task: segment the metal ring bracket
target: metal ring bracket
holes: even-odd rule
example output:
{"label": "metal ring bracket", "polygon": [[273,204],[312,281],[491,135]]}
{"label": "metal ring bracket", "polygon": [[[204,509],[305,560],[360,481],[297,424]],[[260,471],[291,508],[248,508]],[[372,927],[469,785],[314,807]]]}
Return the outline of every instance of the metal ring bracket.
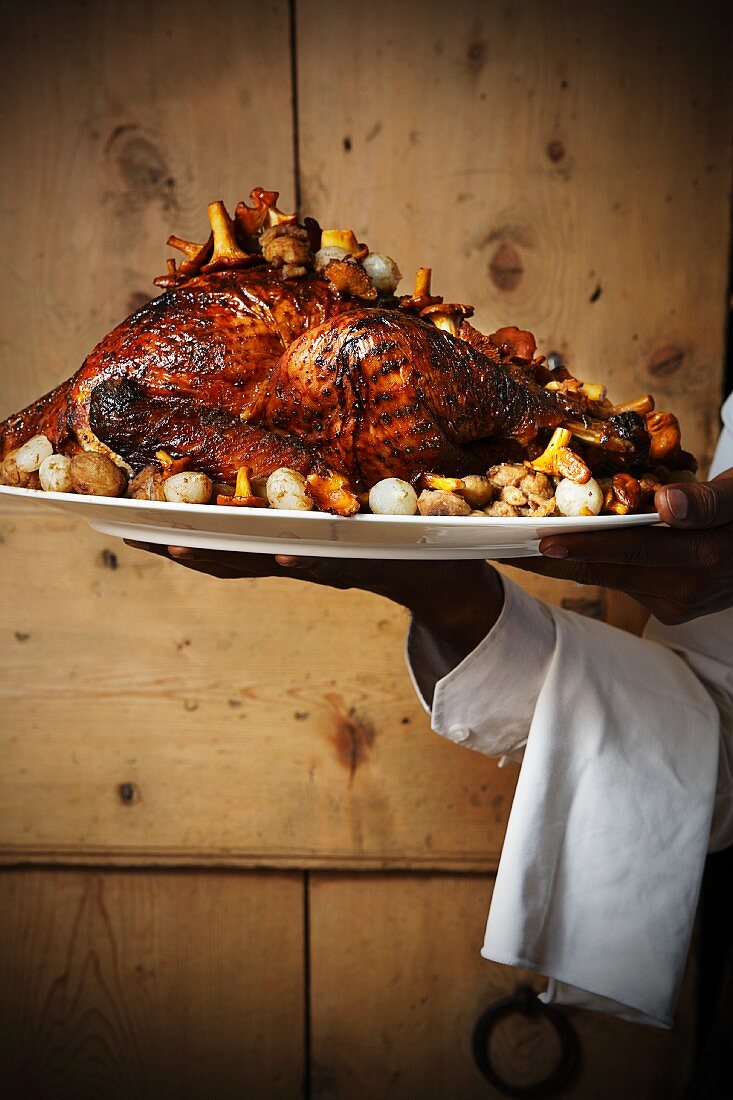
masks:
{"label": "metal ring bracket", "polygon": [[[483,1076],[497,1089],[509,1097],[536,1097],[549,1096],[562,1085],[567,1084],[573,1076],[579,1063],[580,1045],[576,1032],[566,1018],[554,1008],[541,1002],[532,988],[525,984],[520,984],[513,994],[496,1001],[486,1009],[475,1025],[472,1042],[474,1058]],[[492,1064],[489,1051],[489,1044],[492,1033],[498,1022],[515,1013],[527,1016],[542,1015],[554,1028],[560,1040],[560,1058],[553,1071],[540,1080],[526,1085],[513,1085],[502,1078]]]}

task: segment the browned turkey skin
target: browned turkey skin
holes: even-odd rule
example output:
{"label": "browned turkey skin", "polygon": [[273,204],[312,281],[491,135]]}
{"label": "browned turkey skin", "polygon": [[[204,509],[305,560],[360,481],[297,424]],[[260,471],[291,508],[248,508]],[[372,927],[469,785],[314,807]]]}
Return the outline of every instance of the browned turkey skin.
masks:
{"label": "browned turkey skin", "polygon": [[364,308],[324,322],[295,341],[274,367],[253,408],[253,420],[292,433],[317,450],[328,464],[347,473],[358,486],[369,486],[387,475],[410,479],[422,471],[435,468],[456,475],[472,472],[476,459],[467,444],[490,437],[528,442],[543,429],[559,425],[563,414],[553,399],[535,384],[515,382],[506,371],[461,340],[440,331],[427,322],[396,312]]}
{"label": "browned turkey skin", "polygon": [[[0,426],[3,454],[42,431],[57,448],[69,440],[94,449],[102,443],[133,466],[153,461],[160,448],[177,458],[189,457],[201,471],[232,481],[239,466],[252,465],[256,478],[288,463],[301,471],[329,464],[364,488],[385,475],[410,477],[432,466],[457,473],[468,472],[476,460],[466,445],[491,436],[525,442],[563,418],[555,400],[533,383],[522,384],[470,345],[394,308],[367,309],[351,298],[339,298],[326,281],[314,275],[285,283],[276,271],[264,266],[201,276],[143,306],[102,340],[71,380]],[[114,387],[122,379],[134,384],[135,389]],[[286,447],[280,436],[294,437]]]}
{"label": "browned turkey skin", "polygon": [[[92,389],[106,381],[122,377],[136,382],[151,397],[167,398],[188,395],[200,404],[237,416],[252,402],[258,388],[287,347],[307,328],[334,314],[355,307],[351,299],[339,300],[323,279],[312,276],[296,281],[284,282],[277,271],[263,265],[253,269],[218,272],[196,278],[161,295],[131,315],[104,338],[69,381],[0,425],[0,448],[3,455],[39,431],[47,435],[55,446],[69,439],[95,449],[95,437],[89,426],[89,405]],[[126,458],[125,446],[116,452]],[[167,441],[162,438],[158,447],[165,447]]]}
{"label": "browned turkey skin", "polygon": [[92,429],[114,453],[123,453],[127,462],[134,468],[140,468],[155,462],[157,453],[163,448],[173,459],[187,459],[190,468],[205,473],[214,480],[234,484],[239,468],[248,467],[254,479],[262,479],[279,467],[287,467],[303,473],[326,473],[326,466],[319,454],[295,438],[280,435],[244,421],[239,417],[200,403],[188,397],[151,397],[136,382],[125,378],[114,378],[101,383],[93,390],[90,405],[90,421]]}
{"label": "browned turkey skin", "polygon": [[672,414],[655,414],[649,396],[626,406],[611,406],[601,385],[585,388],[563,368],[550,370],[529,333],[508,327],[486,337],[467,322],[471,307],[446,305],[430,293],[430,270],[420,268],[413,296],[397,300],[390,291],[377,293],[357,258],[367,251],[348,231],[328,231],[353,251],[313,271],[322,231],[307,218],[305,228],[276,208],[277,193],[254,189],[251,208],[241,203],[232,222],[221,202],[209,205],[212,234],[202,245],[168,239],[187,256],[179,268],[170,260],[168,274],[155,280],[166,292],[131,315],[102,340],[71,379],[0,425],[0,459],[37,433],[46,435],[56,451],[106,450],[135,469],[153,462],[161,450],[216,479],[233,483],[244,466],[258,479],[285,465],[327,481],[335,470],[358,492],[389,476],[410,479],[431,470],[458,477],[484,471],[496,461],[537,459],[558,425],[593,472],[644,471],[665,460],[672,469],[695,463],[679,449],[679,430]]}
{"label": "browned turkey skin", "polygon": [[262,478],[281,465],[307,472],[327,465],[347,475],[356,489],[367,487],[386,476],[410,478],[433,465],[458,476],[476,467],[476,455],[465,445],[492,435],[507,440],[533,438],[541,428],[555,427],[563,417],[555,402],[536,385],[522,385],[469,346],[410,316],[370,309],[358,309],[314,327],[293,343],[262,380],[253,369],[236,392],[248,420],[201,400],[196,390],[163,397],[150,390],[146,377],[139,384],[134,376],[108,376],[91,391],[90,424],[95,436],[135,467],[152,462],[161,447],[174,458],[190,458],[192,467],[220,480],[233,481],[239,468],[250,466],[253,478]]}

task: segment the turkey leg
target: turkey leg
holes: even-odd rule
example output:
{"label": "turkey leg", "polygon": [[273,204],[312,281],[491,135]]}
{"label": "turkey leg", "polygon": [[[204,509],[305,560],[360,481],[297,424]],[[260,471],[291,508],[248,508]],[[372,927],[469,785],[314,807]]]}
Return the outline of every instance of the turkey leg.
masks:
{"label": "turkey leg", "polygon": [[90,425],[97,437],[114,452],[122,454],[133,467],[141,467],[156,461],[157,452],[164,449],[173,459],[187,459],[191,469],[205,473],[215,480],[233,483],[240,468],[248,467],[254,480],[263,479],[279,467],[288,467],[310,477],[311,490],[318,501],[319,485],[328,482],[332,475],[319,455],[298,440],[246,422],[236,416],[196,403],[187,397],[175,396],[160,398],[150,396],[136,383],[126,378],[103,381],[92,391],[90,405]]}

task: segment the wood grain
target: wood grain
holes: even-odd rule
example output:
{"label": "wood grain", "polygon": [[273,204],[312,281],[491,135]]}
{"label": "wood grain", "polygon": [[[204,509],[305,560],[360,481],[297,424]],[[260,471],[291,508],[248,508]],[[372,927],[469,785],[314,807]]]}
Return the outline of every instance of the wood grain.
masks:
{"label": "wood grain", "polygon": [[[299,589],[277,580],[230,587],[147,560],[62,518],[3,506],[1,555],[4,770],[0,785],[0,853],[3,859],[153,861],[165,863],[490,869],[496,867],[516,773],[433,736],[403,668],[404,615],[373,597]],[[349,219],[375,246],[397,251],[405,270],[433,257],[444,291],[476,301],[482,324],[519,320],[578,362],[595,348],[599,372],[638,389],[636,359],[618,350],[630,327],[652,348],[671,301],[699,349],[675,374],[666,365],[654,376],[712,432],[725,254],[725,197],[719,136],[728,124],[715,18],[691,21],[686,5],[674,4],[663,21],[623,6],[616,22],[571,3],[552,11],[530,2],[509,8],[457,3],[448,36],[435,30],[438,8],[396,7],[323,6],[308,0],[296,10],[304,205],[325,218]],[[0,406],[7,411],[62,378],[159,270],[169,229],[195,234],[208,198],[241,194],[244,170],[257,180],[292,179],[292,128],[267,122],[290,117],[290,64],[285,4],[257,11],[257,40],[249,32],[250,6],[223,4],[55,6],[34,3],[6,8],[5,127],[15,154],[4,160],[2,183],[13,202],[0,215],[14,259],[13,279],[0,304],[11,340],[3,349]],[[602,615],[622,606],[597,590],[533,581],[520,575],[533,592],[587,614]],[[679,80],[680,36],[688,21],[697,47]],[[592,304],[579,292],[602,261],[605,288]],[[321,65],[325,21],[340,47]],[[521,278],[501,276],[514,265],[509,245],[521,258]],[[623,606],[622,621],[638,628],[636,610]]]}
{"label": "wood grain", "polygon": [[37,870],[0,872],[0,1093],[9,1100],[48,1100],[66,1097],[150,1100],[227,1100],[245,1096],[291,1098],[298,1095],[304,1071],[303,924],[303,884],[299,874],[94,872]]}
{"label": "wood grain", "polygon": [[[560,350],[576,373],[607,382],[619,398],[650,389],[682,415],[687,444],[707,459],[717,427],[729,233],[730,103],[724,4],[534,2],[497,4],[403,0],[391,4],[297,0],[298,130],[304,212],[353,228],[374,247],[395,254],[406,275],[428,262],[445,297],[474,302],[482,328],[515,322],[535,330],[543,350]],[[61,516],[3,505],[0,511],[0,859],[89,863],[490,870],[496,867],[516,773],[433,736],[401,663],[405,615],[373,597],[302,589],[285,580],[227,586],[142,556]],[[33,0],[2,5],[0,225],[8,263],[0,306],[0,417],[18,408],[70,374],[102,334],[151,294],[169,232],[201,236],[207,201],[220,196],[230,203],[258,184],[281,189],[287,207],[295,194],[289,6],[223,0],[53,4]],[[0,1090],[42,1100],[48,1097],[297,1096],[303,1071],[303,898],[299,875],[43,870],[0,875]],[[313,1095],[340,1097],[490,1096],[470,1061],[469,1035],[477,1014],[519,976],[477,956],[492,887],[488,877],[395,875],[315,876],[311,900]],[[690,1059],[692,1027],[688,986],[675,1034],[652,1033],[585,1013],[574,1016],[585,1052],[585,1073],[569,1097],[680,1096]],[[522,577],[522,583],[549,600],[640,629],[638,610],[616,596]],[[498,1036],[496,1058],[526,1081],[553,1055],[548,1035],[515,1025]]]}
{"label": "wood grain", "polygon": [[280,188],[286,208],[294,197],[288,4],[279,0],[263,5],[247,0],[174,0],[55,4],[41,0],[2,3],[0,97],[4,155],[0,167],[0,224],[7,255],[14,257],[0,305],[3,372],[0,418],[22,407],[73,373],[100,338],[144,301],[158,293],[151,280],[165,270],[166,240],[171,231],[197,241],[207,235],[206,204],[219,196],[231,205],[256,186]]}
{"label": "wood grain", "polygon": [[[495,4],[458,0],[447,8],[440,0],[378,0],[370,5],[304,0],[298,5],[298,54],[301,181],[304,207],[327,224],[352,224],[360,240],[396,256],[408,285],[418,265],[433,266],[435,292],[476,306],[479,328],[516,324],[533,330],[543,351],[558,350],[581,378],[603,381],[618,400],[651,390],[681,415],[687,445],[707,462],[718,430],[728,261],[731,110],[728,5],[714,1],[701,6],[691,0],[589,4],[581,0]],[[319,44],[326,24],[335,49],[324,65]]]}
{"label": "wood grain", "polygon": [[6,721],[0,789],[0,853],[7,860],[77,858],[258,865],[461,866],[490,869],[496,867],[517,771],[436,737],[410,685],[402,655],[407,615],[368,594],[322,591],[287,579],[231,583],[196,575],[95,534],[64,516],[48,515],[0,516],[0,588],[6,601],[0,705]]}
{"label": "wood grain", "polygon": [[[496,866],[513,786],[513,773],[433,737],[403,669],[404,616],[373,598],[300,591],[273,582],[231,589],[160,566],[67,521],[2,504],[2,697],[6,801],[0,813],[1,859],[264,865]],[[14,256],[13,280],[0,305],[9,339],[1,349],[0,414],[16,408],[68,374],[103,332],[150,290],[150,278],[163,267],[164,239],[171,230],[196,236],[208,201],[219,193],[229,201],[257,182],[282,187],[285,205],[293,198],[289,36],[285,3],[259,7],[226,3],[51,5],[36,2],[4,9],[3,123],[9,149],[0,183],[12,201],[0,213],[0,224]]]}
{"label": "wood grain", "polygon": [[[376,1096],[399,1100],[430,1096],[464,1100],[501,1095],[483,1080],[473,1062],[470,1039],[476,1021],[489,1004],[513,991],[519,980],[544,989],[541,977],[486,962],[479,954],[493,884],[485,876],[311,875],[310,908],[311,946],[311,996],[314,1100],[369,1100]],[[559,1094],[581,1100],[618,1100],[621,1096],[682,1098],[693,1052],[693,1020],[683,1007],[674,1032],[653,1031],[584,1011],[568,1014],[582,1047],[582,1068],[576,1080]],[[536,1021],[511,1018],[496,1033],[491,1053],[500,1072],[515,1085],[536,1081],[555,1064],[556,1046],[553,1033]],[[689,1004],[689,984],[683,1002]]]}

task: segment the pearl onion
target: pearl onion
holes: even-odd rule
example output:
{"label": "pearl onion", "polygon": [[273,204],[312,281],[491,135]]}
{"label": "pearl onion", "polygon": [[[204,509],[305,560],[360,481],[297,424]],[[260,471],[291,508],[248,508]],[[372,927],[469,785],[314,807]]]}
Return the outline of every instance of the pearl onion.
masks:
{"label": "pearl onion", "polygon": [[370,253],[363,259],[362,264],[378,293],[383,294],[393,294],[402,277],[401,273],[395,261],[385,254],[375,253]]}
{"label": "pearl onion", "polygon": [[304,477],[298,472],[292,469],[284,467],[273,471],[267,479],[266,488],[267,499],[272,508],[286,510],[313,510],[314,503],[309,491]]}
{"label": "pearl onion", "polygon": [[565,516],[598,515],[601,510],[603,502],[603,492],[597,481],[592,478],[583,485],[566,478],[557,485],[555,492],[555,499],[558,510]]}
{"label": "pearl onion", "polygon": [[54,454],[52,445],[45,435],[36,435],[27,441],[16,450],[15,459],[18,470],[22,473],[30,473],[38,470],[45,459]]}
{"label": "pearl onion", "polygon": [[315,254],[314,263],[315,270],[318,272],[323,272],[330,262],[334,260],[340,260],[350,256],[350,253],[345,249],[339,246],[328,246],[321,249]]}
{"label": "pearl onion", "polygon": [[38,470],[41,487],[44,491],[51,492],[69,493],[73,491],[73,487],[71,475],[71,458],[60,454],[52,454],[44,459]]}
{"label": "pearl onion", "polygon": [[203,473],[187,471],[181,471],[164,480],[163,485],[163,490],[166,500],[170,502],[193,504],[206,504],[210,502],[213,488],[213,484],[210,478]]}
{"label": "pearl onion", "polygon": [[380,481],[373,486],[369,493],[369,505],[372,512],[376,514],[387,515],[414,515],[417,510],[417,496],[415,490],[409,483],[397,478],[388,478]]}

